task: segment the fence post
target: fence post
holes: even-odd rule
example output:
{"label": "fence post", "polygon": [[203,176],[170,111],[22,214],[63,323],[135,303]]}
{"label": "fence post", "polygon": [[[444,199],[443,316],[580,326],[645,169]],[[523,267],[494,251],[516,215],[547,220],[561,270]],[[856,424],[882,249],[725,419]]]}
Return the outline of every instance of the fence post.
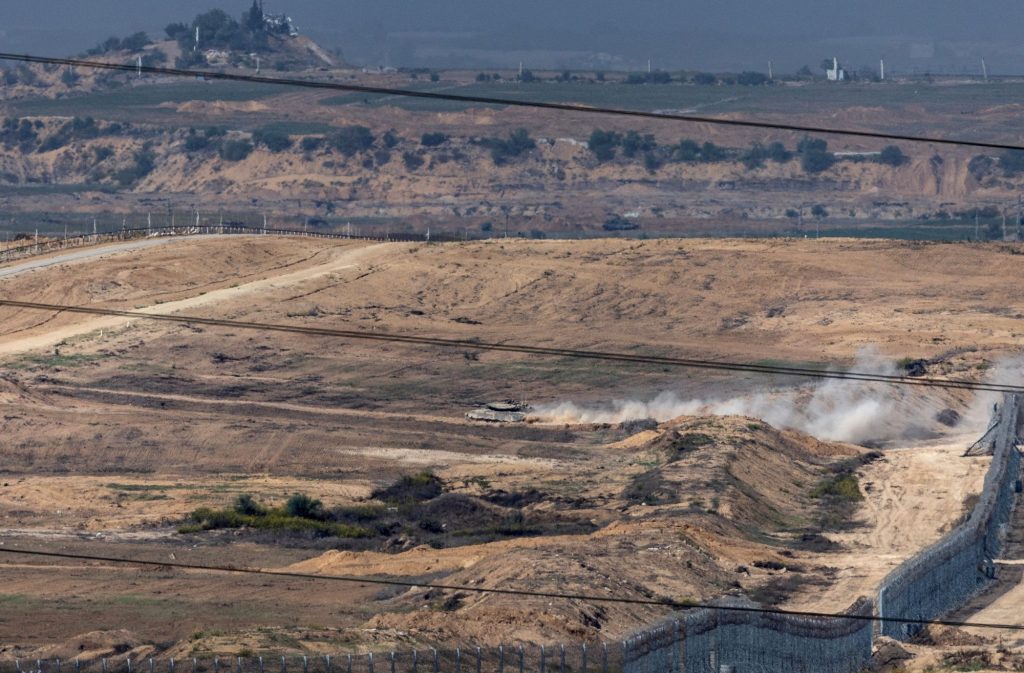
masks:
{"label": "fence post", "polygon": [[602,644],[602,673],[609,673],[608,648],[607,641]]}
{"label": "fence post", "polygon": [[674,620],[674,627],[673,644],[672,653],[673,651],[672,661],[673,671],[676,673],[681,673],[679,650],[680,640],[680,624],[678,620]]}
{"label": "fence post", "polygon": [[264,664],[263,657],[259,655],[258,660],[259,673],[264,673]]}
{"label": "fence post", "polygon": [[456,673],[461,673],[461,648],[457,646],[456,651]]}
{"label": "fence post", "polygon": [[390,651],[390,673],[396,673],[396,654],[394,651]]}
{"label": "fence post", "polygon": [[352,673],[352,670],[353,658],[351,654],[347,654],[347,673]]}
{"label": "fence post", "polygon": [[325,655],[325,673],[331,673],[331,656],[329,655]]}
{"label": "fence post", "polygon": [[499,645],[498,649],[499,657],[498,673],[504,673],[504,650],[503,645]]}
{"label": "fence post", "polygon": [[478,645],[476,648],[476,673],[481,673],[481,649]]}
{"label": "fence post", "polygon": [[281,656],[281,673],[287,673],[286,663],[286,659],[285,656]]}
{"label": "fence post", "polygon": [[197,660],[194,656],[192,659],[192,673],[197,673]]}
{"label": "fence post", "polygon": [[412,673],[418,673],[418,652],[414,649],[412,653]]}
{"label": "fence post", "polygon": [[[175,673],[175,663],[173,658],[169,658],[168,669],[168,673]],[[76,673],[78,673],[77,669],[76,668]]]}
{"label": "fence post", "polygon": [[308,657],[304,655],[303,658],[303,673],[308,673]]}
{"label": "fence post", "polygon": [[[101,669],[102,673],[107,673],[107,662],[106,658],[102,658],[101,661]],[[19,670],[20,672],[20,668],[19,666]]]}
{"label": "fence post", "polygon": [[75,673],[80,673],[80,662],[76,656],[75,663]]}
{"label": "fence post", "polygon": [[373,653],[371,652],[369,653],[368,654],[368,673],[374,673],[373,658]]}
{"label": "fence post", "polygon": [[214,657],[213,664],[213,669],[214,673],[219,673],[219,657]]}
{"label": "fence post", "polygon": [[236,669],[237,673],[243,673],[243,669],[242,658],[241,656],[237,656],[236,659]]}
{"label": "fence post", "polygon": [[560,652],[560,656],[559,673],[565,673],[565,649],[564,644],[559,644]]}
{"label": "fence post", "polygon": [[433,673],[440,673],[440,666],[438,650],[436,648],[432,648],[433,660]]}
{"label": "fence post", "polygon": [[518,647],[519,661],[519,673],[524,673],[524,649],[521,643]]}
{"label": "fence post", "polygon": [[545,673],[545,659],[546,651],[544,645],[540,645],[540,650],[539,673]]}

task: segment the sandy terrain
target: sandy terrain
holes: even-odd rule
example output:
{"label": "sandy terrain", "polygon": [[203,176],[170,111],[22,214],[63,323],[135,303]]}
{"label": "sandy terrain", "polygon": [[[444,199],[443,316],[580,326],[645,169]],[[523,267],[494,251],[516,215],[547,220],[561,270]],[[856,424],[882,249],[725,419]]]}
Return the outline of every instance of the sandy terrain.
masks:
{"label": "sandy terrain", "polygon": [[[797,543],[822,512],[811,491],[835,463],[864,451],[740,417],[675,419],[639,433],[610,424],[535,423],[505,427],[467,422],[462,413],[481,400],[507,398],[600,405],[617,398],[648,400],[666,389],[685,399],[739,399],[773,386],[773,399],[791,396],[793,381],[438,349],[146,322],[101,324],[93,318],[0,309],[0,415],[4,430],[3,543],[208,558],[232,554],[240,564],[338,574],[443,578],[450,583],[549,588],[623,595],[709,598],[738,589],[798,606],[845,606],[897,563],[953,525],[984,470],[985,460],[956,458],[979,419],[969,418],[972,399],[960,393],[883,393],[893,416],[875,423],[888,449],[885,459],[859,468],[866,499],[856,516],[862,526],[829,536],[843,546],[836,552],[813,552]],[[930,374],[977,378],[1019,343],[1021,297],[1009,283],[1019,260],[1017,246],[962,246],[839,241],[691,240],[368,245],[263,236],[186,240],[3,278],[0,294],[26,299],[330,327],[780,363],[849,362],[868,344],[886,358],[931,357]],[[357,588],[339,608],[316,583],[258,588],[240,580],[229,585],[234,596],[261,590],[261,605],[281,602],[280,611],[225,612],[213,579],[186,597],[178,594],[186,582],[172,573],[135,588],[130,620],[105,598],[89,608],[92,622],[114,630],[137,624],[127,637],[155,643],[159,607],[171,595],[182,615],[169,638],[184,639],[202,623],[221,631],[188,641],[223,653],[274,645],[257,627],[270,625],[309,650],[466,639],[485,642],[615,637],[661,614],[650,609],[562,604]],[[310,493],[330,507],[365,506],[371,491],[425,469],[433,469],[454,504],[439,517],[518,517],[536,528],[530,535],[482,535],[463,545],[434,550],[414,525],[361,544],[296,537],[275,539],[244,531],[177,534],[187,513],[198,507],[225,507],[241,492],[278,505],[292,492]],[[68,574],[27,560],[5,569],[5,588],[46,624],[30,639],[0,618],[0,640],[23,654],[85,633],[58,605],[59,590],[86,606],[108,582],[109,568],[89,566]],[[949,408],[968,416],[958,430],[940,425],[934,415]],[[299,610],[312,593],[311,616]]]}
{"label": "sandy terrain", "polygon": [[865,500],[858,513],[856,528],[848,532],[829,534],[829,538],[843,545],[845,551],[828,555],[827,563],[838,570],[831,585],[827,589],[799,597],[786,605],[796,610],[827,611],[838,605],[850,605],[857,597],[873,595],[886,574],[915,553],[933,543],[963,520],[973,499],[980,491],[990,459],[986,457],[965,458],[961,455],[976,437],[967,436],[946,444],[887,450],[884,458],[866,466],[860,471]]}

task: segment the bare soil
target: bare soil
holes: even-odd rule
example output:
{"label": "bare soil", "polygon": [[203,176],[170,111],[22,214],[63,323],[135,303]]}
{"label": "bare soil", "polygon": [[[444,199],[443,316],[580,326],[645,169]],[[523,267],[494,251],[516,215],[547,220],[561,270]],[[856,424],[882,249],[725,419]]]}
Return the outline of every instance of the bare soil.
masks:
{"label": "bare soil", "polygon": [[[864,447],[824,442],[742,417],[678,418],[637,434],[613,425],[488,425],[466,421],[462,413],[480,401],[509,398],[593,403],[672,390],[685,398],[731,397],[801,383],[694,372],[346,340],[134,321],[100,326],[92,317],[0,309],[3,545],[63,549],[340,574],[442,579],[459,584],[652,597],[707,598],[736,591],[801,605],[846,604],[898,561],[954,524],[984,468],[984,459],[957,459],[955,431],[928,424],[932,438],[858,468],[866,501],[844,531],[818,531],[822,505],[811,493],[837,462],[865,454]],[[874,345],[888,358],[928,358],[930,375],[978,378],[1016,346],[1024,307],[1011,282],[1021,250],[1011,245],[934,245],[878,242],[702,240],[363,245],[267,237],[189,240],[0,279],[4,296],[271,322],[749,361],[804,363],[852,360],[863,346]],[[47,563],[9,556],[0,603],[0,643],[17,654],[155,646],[173,652],[322,651],[446,641],[529,642],[616,637],[661,615],[656,609],[375,588],[300,580],[289,582]],[[358,547],[344,540],[240,530],[181,534],[176,529],[195,507],[227,507],[242,492],[278,506],[293,492],[309,493],[331,508],[372,505],[371,491],[428,468],[440,477],[448,494],[518,511],[525,521],[577,521],[590,531],[563,535],[555,527],[488,542],[431,549],[417,530],[393,532]],[[972,400],[963,394],[919,392],[894,403],[968,413]]]}

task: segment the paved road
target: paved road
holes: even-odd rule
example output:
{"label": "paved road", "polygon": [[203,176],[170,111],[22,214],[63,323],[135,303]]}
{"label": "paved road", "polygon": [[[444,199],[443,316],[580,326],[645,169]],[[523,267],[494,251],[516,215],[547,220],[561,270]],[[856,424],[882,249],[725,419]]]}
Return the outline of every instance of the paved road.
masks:
{"label": "paved road", "polygon": [[180,240],[181,237],[168,237],[164,238],[157,238],[84,248],[53,256],[30,260],[10,266],[0,267],[0,278],[10,277],[30,271],[68,263],[81,261],[157,246],[172,240]]}

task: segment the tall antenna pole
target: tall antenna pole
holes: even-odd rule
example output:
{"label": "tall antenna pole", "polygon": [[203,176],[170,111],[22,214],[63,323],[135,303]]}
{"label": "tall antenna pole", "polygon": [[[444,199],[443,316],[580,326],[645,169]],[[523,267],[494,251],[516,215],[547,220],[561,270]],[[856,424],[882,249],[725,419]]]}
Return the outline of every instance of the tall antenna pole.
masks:
{"label": "tall antenna pole", "polygon": [[885,70],[884,59],[880,59],[880,80],[883,81],[885,80]]}
{"label": "tall antenna pole", "polygon": [[194,46],[193,50],[194,52],[198,50],[199,43],[200,39],[200,30],[199,26],[196,26],[195,33]]}
{"label": "tall antenna pole", "polygon": [[772,62],[769,58],[768,63],[768,78],[769,80],[773,80],[773,71]]}
{"label": "tall antenna pole", "polygon": [[142,57],[140,54],[137,58],[137,76],[140,80],[142,76]]}
{"label": "tall antenna pole", "polygon": [[1016,237],[1019,242],[1021,239],[1022,209],[1022,200],[1021,195],[1018,195],[1017,212],[1016,233]]}
{"label": "tall antenna pole", "polygon": [[983,80],[988,83],[988,78],[987,67],[984,57],[983,59],[982,57],[981,62],[983,76]]}
{"label": "tall antenna pole", "polygon": [[653,59],[649,58],[647,64],[647,71],[649,75],[652,71],[652,60]]}

